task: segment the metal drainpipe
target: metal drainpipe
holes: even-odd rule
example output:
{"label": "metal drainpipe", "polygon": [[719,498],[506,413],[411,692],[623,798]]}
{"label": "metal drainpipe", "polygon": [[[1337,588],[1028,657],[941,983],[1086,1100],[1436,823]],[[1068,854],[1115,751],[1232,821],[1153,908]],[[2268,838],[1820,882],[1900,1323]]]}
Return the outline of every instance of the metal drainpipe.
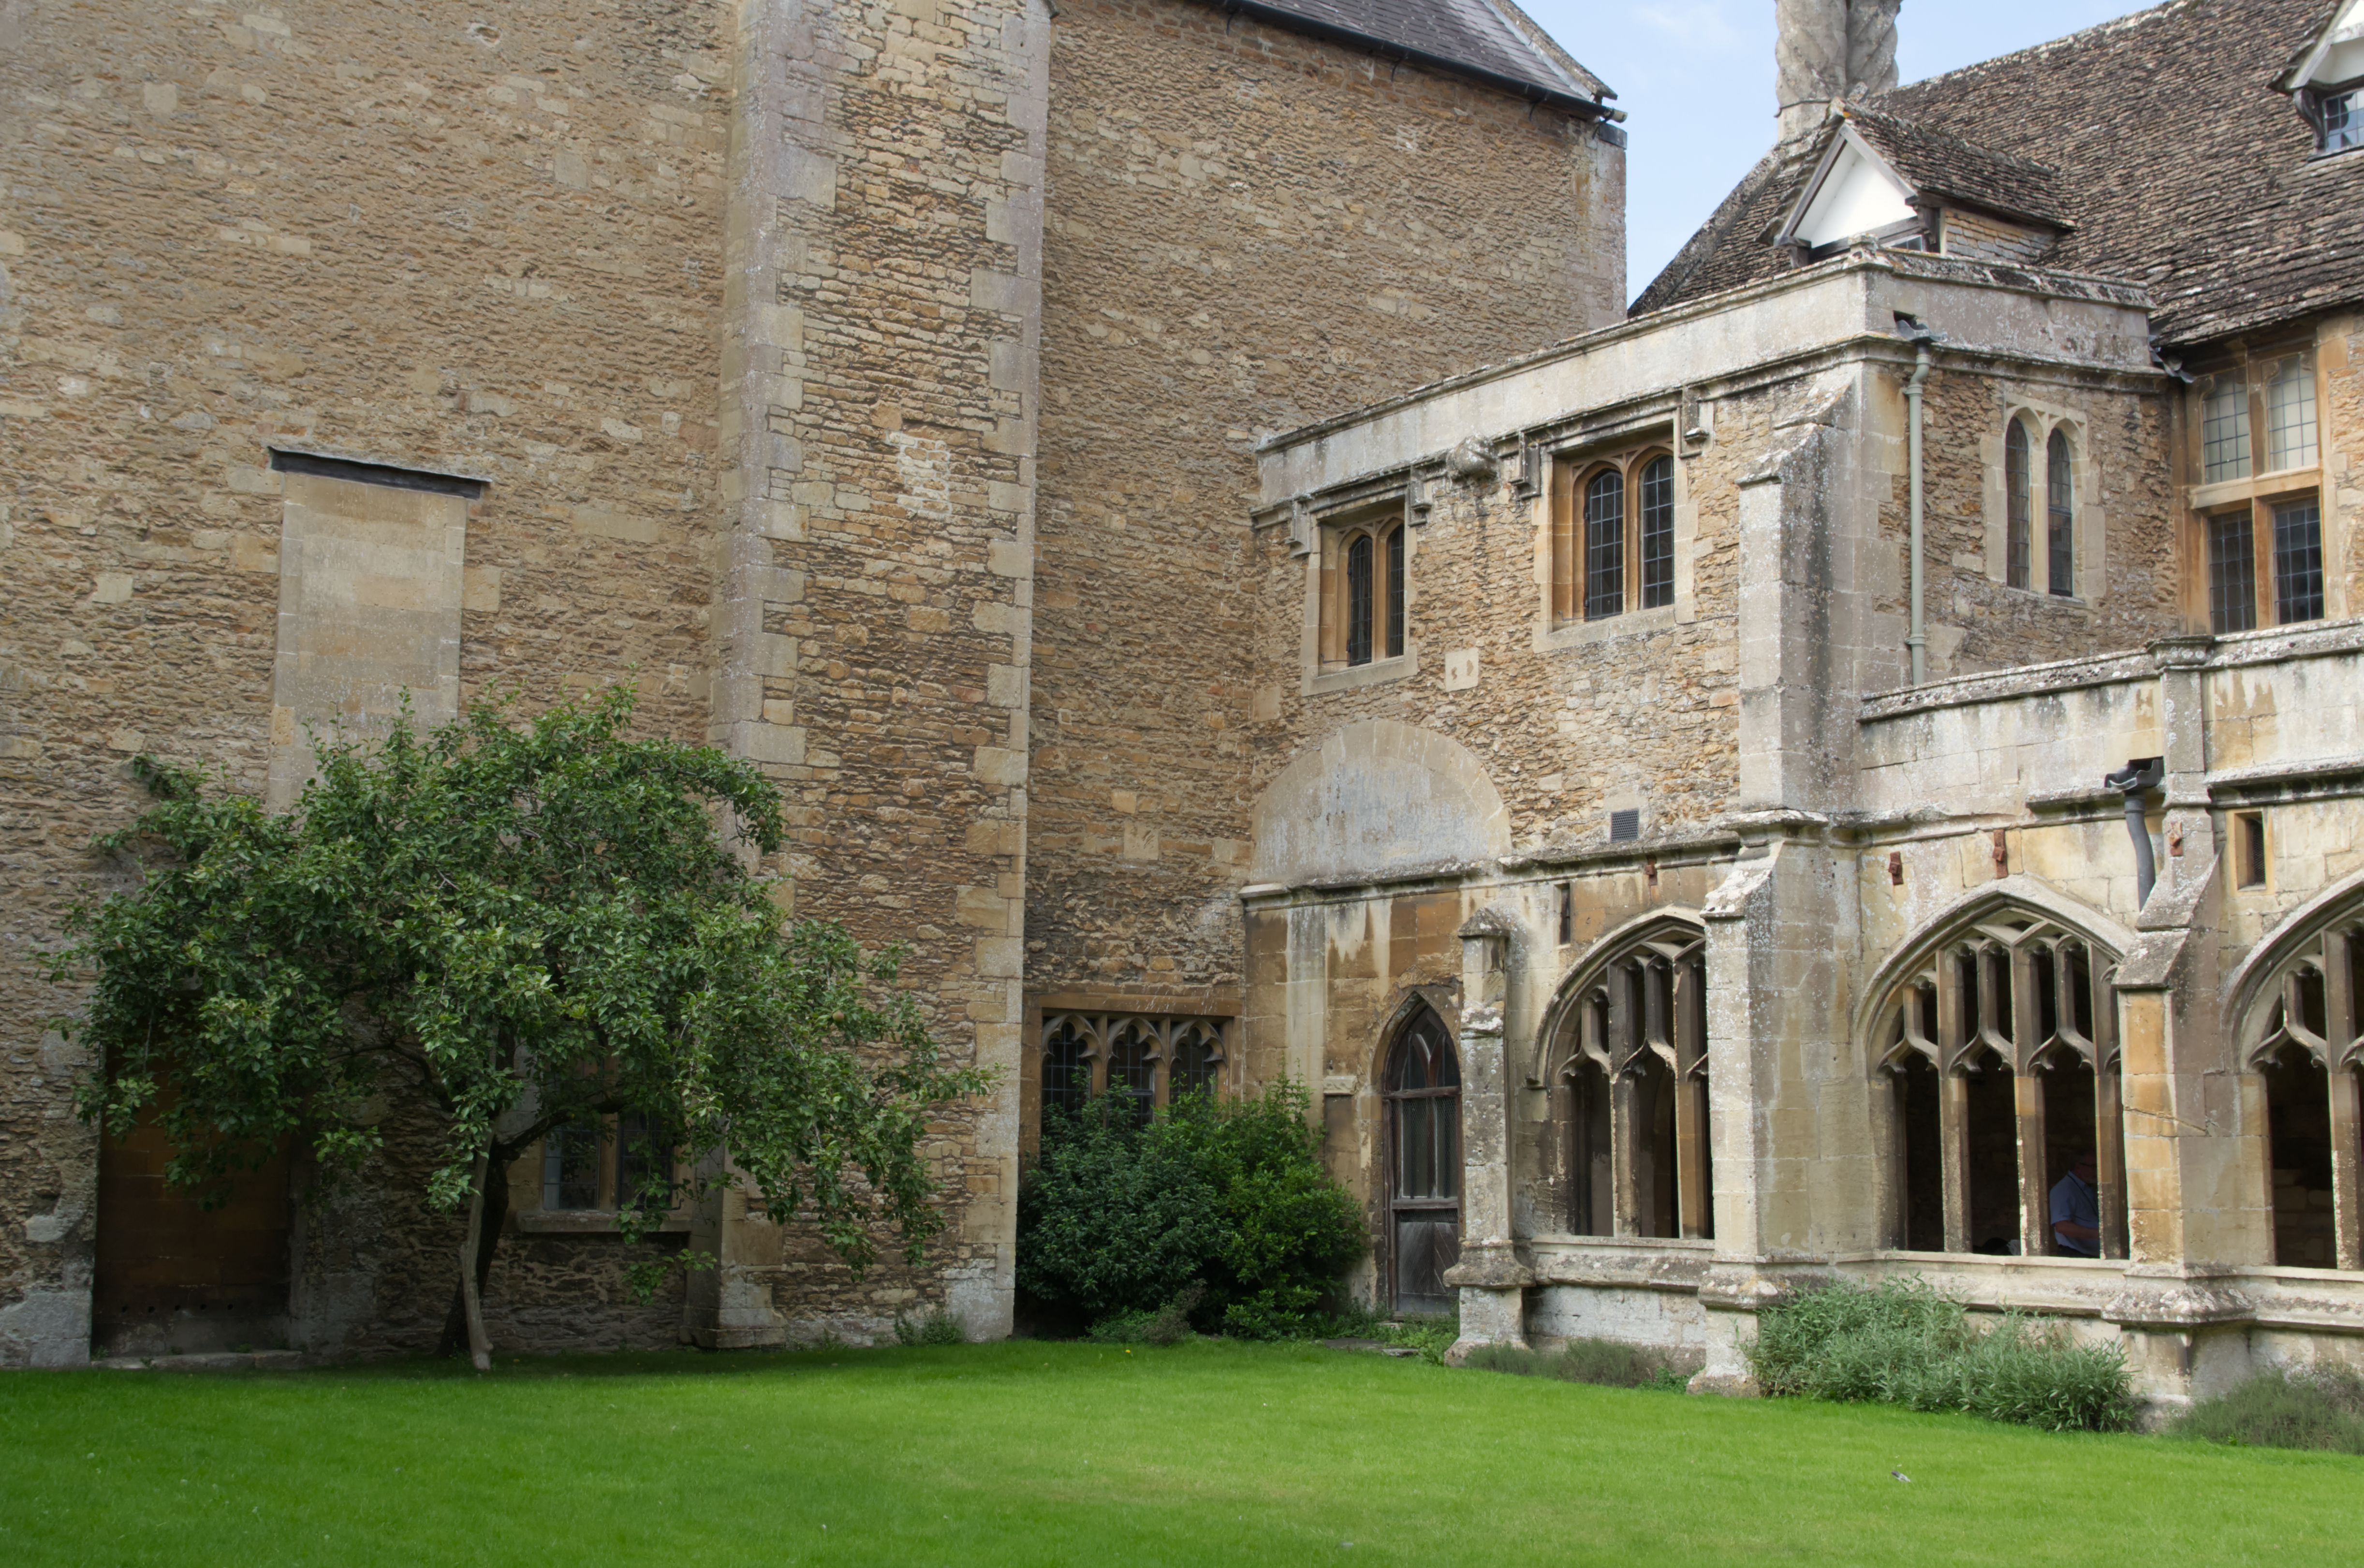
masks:
{"label": "metal drainpipe", "polygon": [[2163,758],[2132,759],[2124,769],[2104,776],[2104,786],[2123,792],[2127,828],[2136,853],[2137,908],[2147,904],[2156,883],[2156,857],[2147,826],[2144,796],[2164,780]]}
{"label": "metal drainpipe", "polygon": [[1905,387],[1909,411],[1910,525],[1910,628],[1907,641],[1910,655],[1912,684],[1917,687],[1926,682],[1926,641],[1924,627],[1924,388],[1934,369],[1926,328],[1915,328],[1916,354],[1915,368]]}

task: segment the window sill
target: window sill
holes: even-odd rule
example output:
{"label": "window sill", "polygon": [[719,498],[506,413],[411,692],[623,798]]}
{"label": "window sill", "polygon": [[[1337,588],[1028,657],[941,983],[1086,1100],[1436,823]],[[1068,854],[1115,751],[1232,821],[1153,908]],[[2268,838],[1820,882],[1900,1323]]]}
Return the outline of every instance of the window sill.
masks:
{"label": "window sill", "polygon": [[1366,664],[1327,670],[1317,668],[1307,673],[1302,683],[1301,695],[1310,696],[1342,691],[1353,690],[1410,678],[1418,673],[1419,651],[1416,644],[1408,653],[1388,659],[1374,661]]}
{"label": "window sill", "polygon": [[2275,471],[2247,478],[2224,481],[2186,487],[2186,506],[2194,512],[2208,512],[2265,497],[2322,487],[2322,472],[2319,464],[2302,468]]}
{"label": "window sill", "polygon": [[1679,604],[1623,613],[1593,620],[1573,620],[1555,626],[1539,626],[1534,641],[1535,651],[1547,652],[1593,645],[1668,630],[1678,625]]}
{"label": "window sill", "polygon": [[[534,1210],[515,1212],[511,1217],[519,1233],[530,1235],[613,1235],[621,1233],[615,1211],[595,1210]],[[648,1234],[686,1234],[692,1229],[688,1216],[678,1213],[668,1216]]]}
{"label": "window sill", "polygon": [[2095,614],[2096,606],[2092,601],[2080,595],[2056,595],[2046,590],[2015,587],[2006,583],[1995,582],[1993,585],[2007,595],[2071,609],[2084,615]]}

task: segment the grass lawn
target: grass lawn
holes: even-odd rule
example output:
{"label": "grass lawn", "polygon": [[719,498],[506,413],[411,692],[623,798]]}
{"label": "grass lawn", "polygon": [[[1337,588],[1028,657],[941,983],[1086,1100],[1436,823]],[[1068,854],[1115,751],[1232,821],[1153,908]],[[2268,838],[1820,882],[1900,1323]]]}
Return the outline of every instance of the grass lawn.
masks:
{"label": "grass lawn", "polygon": [[245,1376],[108,1372],[0,1374],[0,1563],[369,1563],[945,1564],[1811,1562],[2068,1564],[2355,1562],[2364,1556],[2364,1460],[2124,1437],[2060,1436],[1893,1410],[1618,1391],[1303,1347],[1203,1343],[1165,1350],[1017,1342],[986,1346],[704,1357],[680,1353],[509,1363],[483,1379],[442,1362]]}

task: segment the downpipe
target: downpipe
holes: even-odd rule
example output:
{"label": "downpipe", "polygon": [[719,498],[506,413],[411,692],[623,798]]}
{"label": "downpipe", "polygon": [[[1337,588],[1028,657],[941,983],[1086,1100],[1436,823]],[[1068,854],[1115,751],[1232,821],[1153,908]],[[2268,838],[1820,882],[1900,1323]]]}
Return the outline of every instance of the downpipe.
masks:
{"label": "downpipe", "polygon": [[1925,684],[1927,673],[1924,597],[1925,566],[1924,464],[1924,390],[1934,368],[1929,346],[1935,336],[1927,327],[1901,315],[1898,323],[1916,347],[1915,368],[1904,389],[1909,409],[1910,578],[1910,624],[1907,640],[1912,686]]}
{"label": "downpipe", "polygon": [[2104,786],[2123,793],[2125,823],[2136,857],[2137,910],[2147,904],[2156,884],[2156,863],[2154,848],[2147,829],[2145,796],[2164,780],[2163,758],[2131,759],[2124,768],[2104,776]]}

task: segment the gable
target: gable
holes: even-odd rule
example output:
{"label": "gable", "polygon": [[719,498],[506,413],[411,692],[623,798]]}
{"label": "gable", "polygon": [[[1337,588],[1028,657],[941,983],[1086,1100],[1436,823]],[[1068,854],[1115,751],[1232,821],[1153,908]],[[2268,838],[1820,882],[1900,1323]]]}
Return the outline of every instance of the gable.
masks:
{"label": "gable", "polygon": [[1817,249],[1862,235],[1879,233],[1902,224],[1918,222],[1911,187],[1849,128],[1842,133],[1818,180],[1812,184],[1787,232],[1790,239]]}
{"label": "gable", "polygon": [[2364,0],[2349,0],[2323,32],[2303,50],[2278,86],[2286,91],[2297,91],[2309,86],[2332,87],[2364,77]]}

